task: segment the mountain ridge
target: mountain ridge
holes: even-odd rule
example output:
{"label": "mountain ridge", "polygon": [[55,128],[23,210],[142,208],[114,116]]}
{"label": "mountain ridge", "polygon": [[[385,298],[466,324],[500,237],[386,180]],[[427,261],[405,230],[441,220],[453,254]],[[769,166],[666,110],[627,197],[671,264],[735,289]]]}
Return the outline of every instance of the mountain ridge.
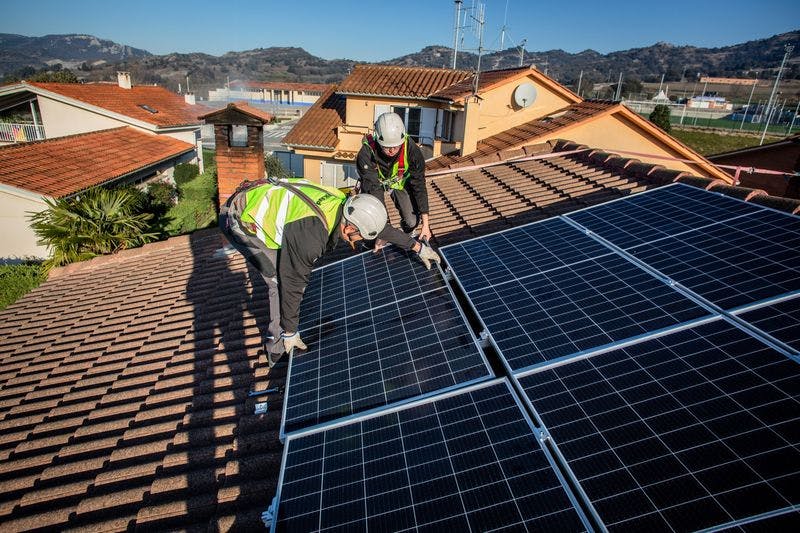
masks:
{"label": "mountain ridge", "polygon": [[[21,78],[41,69],[61,67],[75,70],[78,77],[88,81],[113,81],[117,70],[130,71],[135,84],[157,83],[175,89],[189,78],[190,87],[197,92],[237,79],[323,83],[335,83],[342,80],[358,61],[350,59],[322,59],[299,47],[274,47],[230,52],[217,56],[198,52],[155,55],[150,52],[86,34],[71,34],[34,37],[12,34],[0,34],[0,77],[12,75]],[[754,73],[761,79],[774,75],[784,55],[784,45],[800,41],[800,30],[717,48],[704,48],[660,42],[650,46],[617,51],[603,54],[589,48],[575,54],[558,49],[537,52],[510,48],[481,56],[481,70],[515,67],[521,63],[532,64],[561,83],[572,84],[581,78],[586,82],[615,81],[621,71],[627,80],[656,81],[663,75],[666,81],[685,79],[694,80],[698,75],[730,77],[753,77]],[[417,52],[384,61],[379,64],[449,68],[452,64],[452,49],[442,45],[429,45]],[[459,51],[457,68],[475,70],[478,60],[477,55]],[[800,78],[800,58],[791,58],[784,73],[785,79]]]}

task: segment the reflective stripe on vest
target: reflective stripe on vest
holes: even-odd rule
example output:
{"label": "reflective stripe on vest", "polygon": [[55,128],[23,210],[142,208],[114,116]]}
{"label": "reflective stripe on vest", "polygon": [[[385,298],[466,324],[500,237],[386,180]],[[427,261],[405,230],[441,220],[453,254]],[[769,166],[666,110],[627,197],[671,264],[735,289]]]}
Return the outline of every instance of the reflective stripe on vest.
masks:
{"label": "reflective stripe on vest", "polygon": [[[385,177],[382,171],[380,165],[376,163],[379,180],[383,186],[398,190],[403,190],[406,181],[408,177],[408,136],[404,135],[403,147],[396,162],[392,166],[390,177]],[[372,135],[368,134],[363,142],[372,152],[374,159],[378,160],[377,151],[381,147],[377,143]]]}
{"label": "reflective stripe on vest", "polygon": [[[246,198],[245,207],[240,217],[243,222],[255,224],[257,237],[269,248],[274,249],[281,248],[285,225],[308,216],[317,218],[317,213],[301,198],[282,187],[264,183],[245,192]],[[303,187],[308,181],[301,179],[289,179],[288,181],[297,187],[315,203],[320,207],[328,223],[327,231],[329,236],[334,229],[339,208],[346,199],[346,195],[338,189],[314,184],[314,187]]]}

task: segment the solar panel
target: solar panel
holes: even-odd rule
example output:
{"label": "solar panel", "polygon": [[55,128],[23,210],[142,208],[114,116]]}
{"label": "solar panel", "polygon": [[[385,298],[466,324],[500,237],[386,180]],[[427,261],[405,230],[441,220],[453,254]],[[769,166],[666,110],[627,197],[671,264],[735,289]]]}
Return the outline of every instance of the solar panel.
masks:
{"label": "solar panel", "polygon": [[467,292],[483,287],[516,279],[520,277],[556,268],[609,253],[610,250],[560,218],[554,218],[441,248],[442,252],[451,268],[458,274],[458,279]]}
{"label": "solar panel", "polygon": [[[606,527],[611,531],[656,530],[684,531],[735,525],[758,518],[770,518],[774,523],[791,522],[796,530],[800,495],[800,368],[797,363],[726,321],[720,319],[612,351],[523,375],[517,379],[567,466]],[[773,518],[788,512],[790,519]]]}
{"label": "solar panel", "polygon": [[552,458],[543,449],[530,423],[510,389],[507,380],[493,382],[333,428],[287,438],[278,492],[277,531],[479,531],[500,530],[587,531],[584,515],[574,507],[574,500],[553,468]]}
{"label": "solar panel", "polygon": [[333,321],[402,299],[411,297],[445,286],[444,280],[436,269],[428,270],[421,268],[419,260],[408,253],[390,245],[377,254],[368,252],[313,270],[300,307],[300,331],[318,326],[323,323]]}
{"label": "solar panel", "polygon": [[749,308],[736,313],[740,318],[785,344],[796,354],[800,353],[800,294],[792,298],[759,306],[755,308]]}
{"label": "solar panel", "polygon": [[646,334],[706,316],[709,312],[619,255],[611,254],[541,273],[471,291],[468,296],[510,370],[515,371],[529,366],[591,350],[612,343]]}
{"label": "solar panel", "polygon": [[290,359],[282,430],[283,434],[413,398],[492,377],[491,371],[448,288],[440,289],[373,308],[367,311],[321,324],[304,332],[303,337],[310,350],[304,353],[297,353]]}
{"label": "solar panel", "polygon": [[711,193],[698,188],[682,184],[674,184],[571,213],[565,216],[617,246],[624,249],[665,237],[746,215],[765,211],[764,208],[716,193]]}
{"label": "solar panel", "polygon": [[769,210],[763,209],[755,215],[739,217],[728,221],[632,248],[628,252],[648,265],[723,309],[729,309],[800,290],[800,218]]}

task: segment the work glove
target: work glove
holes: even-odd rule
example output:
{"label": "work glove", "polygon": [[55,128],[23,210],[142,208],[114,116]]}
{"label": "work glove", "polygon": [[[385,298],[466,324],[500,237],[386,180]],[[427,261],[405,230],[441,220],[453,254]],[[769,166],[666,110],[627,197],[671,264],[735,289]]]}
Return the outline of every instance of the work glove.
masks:
{"label": "work glove", "polygon": [[283,343],[283,348],[286,353],[291,353],[291,350],[294,348],[305,351],[307,347],[300,337],[298,332],[291,334],[284,333],[281,334],[281,339]]}
{"label": "work glove", "polygon": [[441,260],[439,256],[428,244],[424,242],[420,242],[420,250],[417,252],[420,259],[425,266],[428,271],[431,267],[431,262],[441,263]]}

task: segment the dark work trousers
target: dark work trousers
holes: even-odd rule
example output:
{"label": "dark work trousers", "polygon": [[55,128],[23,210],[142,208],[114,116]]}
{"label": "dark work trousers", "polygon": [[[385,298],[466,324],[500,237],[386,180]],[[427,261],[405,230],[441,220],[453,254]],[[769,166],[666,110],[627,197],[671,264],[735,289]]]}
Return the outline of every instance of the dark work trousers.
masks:
{"label": "dark work trousers", "polygon": [[219,221],[219,227],[229,240],[230,244],[245,257],[247,261],[257,269],[264,280],[268,289],[269,307],[270,320],[268,330],[273,339],[265,344],[268,352],[279,354],[283,352],[283,348],[281,339],[279,282],[277,276],[278,250],[268,248],[257,237],[246,233],[240,224],[240,214],[237,208],[234,194],[220,210]]}
{"label": "dark work trousers", "polygon": [[412,198],[406,190],[402,190],[390,189],[390,195],[394,204],[400,214],[401,218],[400,226],[403,232],[410,233],[417,227],[420,218],[417,213],[418,211]]}

